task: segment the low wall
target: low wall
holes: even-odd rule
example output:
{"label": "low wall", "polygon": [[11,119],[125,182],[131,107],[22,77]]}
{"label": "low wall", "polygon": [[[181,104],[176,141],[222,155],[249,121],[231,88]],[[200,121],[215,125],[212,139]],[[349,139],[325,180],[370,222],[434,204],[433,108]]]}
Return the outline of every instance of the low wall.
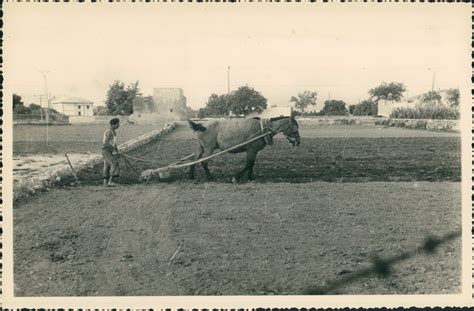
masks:
{"label": "low wall", "polygon": [[[63,179],[72,177],[73,175],[65,157],[61,154],[56,156],[63,158],[56,165],[46,168],[44,172],[31,178],[31,177],[14,181],[13,190],[13,195],[14,201],[22,197],[28,196],[49,188]],[[120,152],[125,153],[135,149],[163,135],[167,134],[175,129],[176,125],[174,122],[169,124],[166,124],[164,128],[155,130],[151,132],[147,133],[121,144],[118,148]],[[101,163],[102,159],[101,155],[88,153],[90,154],[74,155],[70,158],[76,173]]]}
{"label": "low wall", "polygon": [[322,126],[327,125],[374,125],[376,121],[380,119],[380,118],[368,116],[362,116],[358,117],[350,116],[345,117],[343,116],[328,116],[326,117],[296,117],[296,119],[300,125],[318,125]]}
{"label": "low wall", "polygon": [[385,118],[380,120],[375,124],[395,127],[399,127],[403,128],[416,129],[436,131],[453,132],[460,132],[459,120],[443,120],[421,119],[397,119]]}
{"label": "low wall", "polygon": [[152,113],[141,113],[135,112],[129,117],[129,121],[135,124],[159,124],[165,122],[183,121],[187,119],[185,114],[178,112],[167,112],[166,114]]}
{"label": "low wall", "polygon": [[70,123],[66,120],[50,120],[47,124],[47,122],[43,120],[27,119],[16,119],[18,120],[13,120],[13,124],[16,125],[67,125]]}
{"label": "low wall", "polygon": [[128,122],[130,117],[126,116],[69,116],[69,123],[72,124],[108,124],[111,119],[114,118],[118,118],[122,124]]}

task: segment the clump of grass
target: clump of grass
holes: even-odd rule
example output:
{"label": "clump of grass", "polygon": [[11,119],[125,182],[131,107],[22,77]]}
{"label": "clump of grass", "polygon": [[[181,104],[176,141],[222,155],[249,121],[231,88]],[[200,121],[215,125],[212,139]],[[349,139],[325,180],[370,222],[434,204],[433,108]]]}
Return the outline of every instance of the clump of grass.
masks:
{"label": "clump of grass", "polygon": [[[419,104],[413,108],[397,108],[392,111],[389,118],[402,119],[426,119],[449,120],[455,120],[460,118],[460,115],[458,107],[449,107],[441,104],[435,103],[427,103],[423,104]],[[422,124],[419,126],[422,127]]]}

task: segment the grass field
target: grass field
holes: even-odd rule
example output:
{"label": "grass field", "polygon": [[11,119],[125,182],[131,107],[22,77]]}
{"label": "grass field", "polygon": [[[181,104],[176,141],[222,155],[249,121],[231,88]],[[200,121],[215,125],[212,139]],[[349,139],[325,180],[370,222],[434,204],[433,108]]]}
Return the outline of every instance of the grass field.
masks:
{"label": "grass field", "polygon": [[[108,126],[95,124],[91,125],[56,125],[47,127],[43,125],[13,125],[13,151],[14,155],[33,154],[45,154],[70,152],[71,153],[87,152],[100,153],[103,133]],[[122,124],[118,131],[118,142],[119,144],[158,128],[162,128],[162,125],[144,125]],[[47,134],[49,134],[49,145],[47,142]]]}
{"label": "grass field", "polygon": [[[431,255],[420,247],[428,237],[438,237],[459,231],[461,226],[460,135],[373,127],[301,127],[302,144],[297,148],[291,147],[285,139],[275,139],[274,147],[267,147],[259,155],[255,169],[257,181],[235,185],[230,183],[232,175],[244,165],[243,155],[226,155],[210,161],[209,167],[217,182],[206,182],[201,168],[197,166],[197,181],[186,180],[187,170],[175,170],[169,180],[153,180],[148,184],[139,184],[133,172],[123,169],[120,180],[124,185],[113,189],[101,187],[100,166],[81,173],[82,186],[72,187],[66,183],[40,196],[18,201],[14,208],[14,260],[15,294],[19,296],[199,295],[301,295],[351,276],[373,265],[374,258],[387,259],[411,251],[416,255],[392,266],[388,274],[374,274],[358,277],[324,294],[430,294],[459,293],[461,284],[461,239],[445,242]],[[153,161],[153,165],[134,161],[133,165],[139,170],[167,164],[194,151],[196,142],[188,126],[179,126],[174,132],[136,150],[131,155]]]}

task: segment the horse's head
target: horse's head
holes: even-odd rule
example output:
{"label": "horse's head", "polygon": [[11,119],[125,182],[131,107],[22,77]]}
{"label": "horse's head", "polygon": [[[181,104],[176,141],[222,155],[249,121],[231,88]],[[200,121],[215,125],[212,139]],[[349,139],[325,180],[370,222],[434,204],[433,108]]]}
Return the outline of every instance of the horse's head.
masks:
{"label": "horse's head", "polygon": [[283,118],[279,117],[280,118],[271,119],[271,121],[275,121],[275,123],[279,123],[278,124],[276,128],[280,133],[281,131],[293,146],[297,146],[300,144],[300,140],[299,129],[298,124],[294,117],[287,117]]}

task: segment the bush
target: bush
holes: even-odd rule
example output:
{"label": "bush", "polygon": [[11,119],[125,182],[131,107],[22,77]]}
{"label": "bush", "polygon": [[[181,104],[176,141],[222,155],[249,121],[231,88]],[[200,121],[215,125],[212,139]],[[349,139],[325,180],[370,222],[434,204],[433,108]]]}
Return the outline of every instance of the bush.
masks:
{"label": "bush", "polygon": [[343,116],[347,114],[348,113],[345,102],[341,100],[327,100],[324,102],[324,106],[323,108],[318,114],[318,115],[327,116]]}
{"label": "bush", "polygon": [[364,100],[359,104],[355,105],[351,105],[350,107],[352,111],[350,111],[353,115],[358,116],[376,116],[377,114],[378,109],[377,105],[374,101],[370,100]]}
{"label": "bush", "polygon": [[427,119],[450,120],[454,120],[459,119],[460,115],[459,111],[457,107],[448,107],[441,104],[437,104],[428,103],[424,104],[420,104],[413,108],[397,108],[392,111],[389,118],[408,119]]}

